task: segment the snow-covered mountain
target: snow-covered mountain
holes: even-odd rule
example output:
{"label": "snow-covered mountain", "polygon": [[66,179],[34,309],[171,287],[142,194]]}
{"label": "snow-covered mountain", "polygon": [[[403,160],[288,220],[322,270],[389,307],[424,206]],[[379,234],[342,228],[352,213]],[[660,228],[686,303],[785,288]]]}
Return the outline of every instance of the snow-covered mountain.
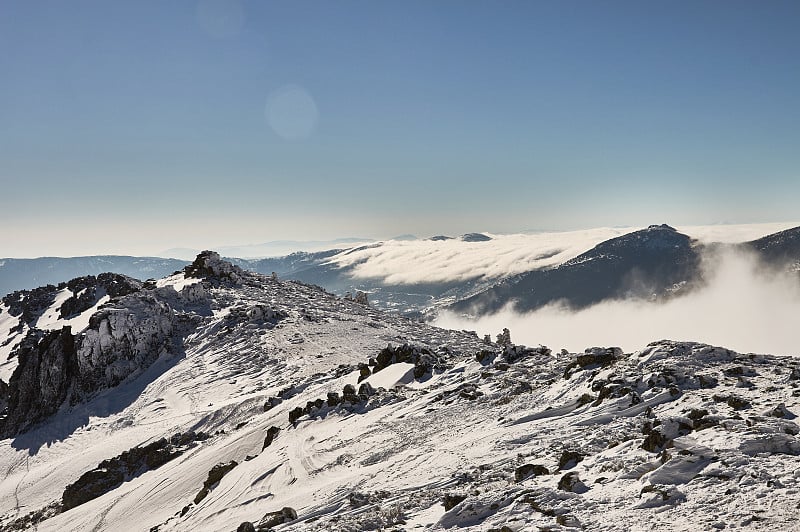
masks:
{"label": "snow-covered mountain", "polygon": [[317,531],[404,530],[522,531],[545,529],[636,530],[793,529],[800,513],[795,500],[800,486],[800,429],[794,419],[800,410],[800,359],[734,352],[693,342],[657,341],[632,354],[606,347],[571,353],[515,345],[506,330],[493,341],[468,332],[442,330],[330,294],[320,288],[246,271],[206,251],[182,272],[148,283],[107,276],[78,280],[61,289],[22,293],[0,310],[0,344],[12,345],[9,381],[0,385],[2,416],[0,449],[0,530],[236,530]]}
{"label": "snow-covered mountain", "polygon": [[[768,264],[800,270],[800,228],[788,229],[749,242],[747,237],[786,224],[761,226],[691,227],[678,231],[663,225],[639,230],[632,228],[602,228],[573,232],[500,235],[470,233],[457,238],[440,235],[424,240],[398,239],[324,251],[300,251],[283,256],[261,259],[232,258],[228,260],[244,269],[314,284],[339,295],[364,291],[375,307],[417,317],[424,311],[452,306],[458,312],[489,313],[515,300],[521,310],[530,310],[559,299],[577,308],[615,297],[650,298],[685,292],[703,281],[698,264],[704,251],[721,247],[736,247],[752,251]],[[0,288],[8,291],[32,288],[46,283],[59,284],[77,276],[94,275],[107,270],[142,279],[162,277],[188,264],[174,259],[115,257],[85,257],[72,259],[0,259]]]}
{"label": "snow-covered mountain", "polygon": [[700,281],[701,250],[691,238],[666,225],[653,225],[647,228],[602,242],[590,250],[553,268],[531,271],[511,277],[474,296],[460,300],[451,306],[451,310],[484,313],[495,312],[511,302],[521,311],[529,311],[557,301],[562,301],[574,308],[581,308],[610,299],[663,297],[674,292],[687,289],[692,284]]}

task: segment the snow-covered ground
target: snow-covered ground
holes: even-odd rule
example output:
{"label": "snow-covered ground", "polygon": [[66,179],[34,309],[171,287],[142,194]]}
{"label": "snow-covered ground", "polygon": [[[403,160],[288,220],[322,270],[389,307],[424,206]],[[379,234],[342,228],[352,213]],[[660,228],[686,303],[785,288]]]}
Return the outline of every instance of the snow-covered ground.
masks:
{"label": "snow-covered ground", "polygon": [[[140,472],[97,498],[38,523],[37,530],[209,530],[234,530],[245,520],[256,524],[266,515],[290,506],[298,517],[272,527],[278,531],[437,530],[633,530],[792,529],[800,516],[800,445],[795,417],[800,411],[800,359],[736,353],[699,344],[662,341],[629,354],[602,349],[580,355],[487,344],[471,333],[440,329],[387,314],[300,284],[243,273],[234,284],[173,278],[152,292],[176,311],[201,320],[184,340],[184,353],[165,354],[139,376],[62,411],[39,427],[0,443],[0,530],[8,530],[14,520],[48,506],[54,514],[65,487],[106,459],[179,432],[201,431],[211,436],[160,467]],[[414,378],[419,365],[400,360],[367,377],[376,392],[353,403],[313,408],[290,423],[290,411],[352,385],[358,390],[359,365],[377,357],[387,344],[425,347],[439,366]],[[232,461],[238,463],[197,503],[193,502],[214,466]],[[271,426],[280,429],[268,446],[263,447]]]}

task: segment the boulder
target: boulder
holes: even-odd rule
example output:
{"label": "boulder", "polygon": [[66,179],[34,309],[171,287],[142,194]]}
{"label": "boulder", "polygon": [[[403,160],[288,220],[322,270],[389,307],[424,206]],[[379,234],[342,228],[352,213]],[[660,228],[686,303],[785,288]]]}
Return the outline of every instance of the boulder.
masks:
{"label": "boulder", "polygon": [[295,510],[290,507],[284,507],[279,511],[266,513],[258,524],[258,529],[268,529],[281,524],[295,520],[298,516]]}
{"label": "boulder", "polygon": [[549,470],[545,467],[538,464],[525,464],[515,469],[515,482],[519,483],[531,476],[549,475]]}
{"label": "boulder", "polygon": [[235,460],[227,463],[221,463],[216,465],[209,471],[208,476],[202,488],[195,497],[194,502],[195,504],[199,504],[210,492],[221,479],[234,468],[239,464]]}
{"label": "boulder", "polygon": [[270,446],[280,431],[280,428],[275,426],[271,426],[267,431],[266,435],[262,449],[263,450]]}

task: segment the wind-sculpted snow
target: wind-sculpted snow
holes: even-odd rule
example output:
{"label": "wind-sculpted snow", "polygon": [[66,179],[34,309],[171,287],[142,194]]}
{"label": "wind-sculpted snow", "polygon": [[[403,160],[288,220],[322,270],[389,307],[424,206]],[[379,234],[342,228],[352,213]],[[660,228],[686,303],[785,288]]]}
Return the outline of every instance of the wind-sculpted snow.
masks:
{"label": "wind-sculpted snow", "polygon": [[[0,531],[36,526],[38,530],[237,530],[274,528],[283,531],[452,530],[471,532],[583,528],[590,530],[706,530],[722,528],[791,529],[799,514],[795,497],[800,487],[800,446],[796,416],[800,411],[800,359],[744,354],[697,343],[658,341],[633,354],[614,348],[593,348],[581,353],[553,352],[542,346],[515,346],[506,331],[493,343],[466,332],[449,331],[387,314],[303,284],[238,271],[236,280],[208,276],[188,285],[178,276],[143,291],[185,318],[180,353],[165,352],[145,370],[70,407],[20,436],[0,442]],[[154,468],[127,466],[109,481],[98,464],[119,464],[177,433],[202,433],[209,436]],[[83,503],[66,511],[60,501],[68,485],[70,498]],[[90,498],[81,494],[79,478],[93,485]]]}

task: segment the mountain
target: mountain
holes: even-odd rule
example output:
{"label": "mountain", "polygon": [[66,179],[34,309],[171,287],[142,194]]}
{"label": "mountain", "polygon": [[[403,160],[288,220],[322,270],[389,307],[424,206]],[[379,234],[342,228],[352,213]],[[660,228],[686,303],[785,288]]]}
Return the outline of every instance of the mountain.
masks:
{"label": "mountain", "polygon": [[155,257],[108,256],[65,257],[45,257],[33,259],[20,259],[6,258],[0,259],[0,296],[19,290],[30,289],[49,284],[57,284],[80,276],[95,275],[105,272],[112,272],[140,279],[159,278],[184,267],[188,261]]}
{"label": "mountain", "polygon": [[514,301],[517,310],[526,312],[551,303],[562,302],[574,308],[581,308],[607,299],[637,297],[642,298],[663,297],[699,279],[700,252],[691,238],[666,225],[652,225],[645,229],[627,234],[601,243],[590,250],[551,269],[530,271],[507,279],[483,292],[456,302],[449,308],[461,312],[491,313]]}
{"label": "mountain", "polygon": [[[736,527],[765,530],[792,529],[798,516],[794,494],[800,487],[800,426],[800,359],[748,354],[691,342],[657,341],[632,354],[602,346],[576,354],[514,344],[507,329],[494,342],[467,332],[443,330],[337,297],[317,287],[248,272],[210,252],[203,252],[181,272],[146,284],[122,276],[104,275],[73,280],[55,292],[47,287],[6,298],[0,311],[1,335],[25,333],[10,355],[16,366],[8,383],[0,382],[0,461],[0,530],[255,530],[318,531],[399,530],[465,531],[561,529],[622,530],[640,529],[705,530]],[[664,232],[664,241],[681,240]]]}
{"label": "mountain", "polygon": [[[522,235],[492,235],[472,233],[456,238],[438,236],[425,240],[395,240],[317,251],[300,251],[283,256],[261,259],[229,258],[231,262],[244,269],[318,285],[338,295],[363,291],[375,307],[418,318],[428,311],[450,306],[459,312],[492,312],[515,300],[521,309],[531,309],[560,300],[578,308],[616,297],[661,298],[687,291],[703,283],[697,264],[701,253],[716,249],[742,248],[754,252],[768,265],[800,271],[800,228],[791,229],[742,244],[700,244],[667,226],[654,226],[640,231],[613,229]],[[171,259],[120,257],[83,257],[72,259],[0,259],[0,287],[7,292],[48,284],[58,284],[78,276],[95,275],[106,269],[140,279],[162,276],[185,266],[187,262]]]}
{"label": "mountain", "polygon": [[7,384],[1,382],[0,530],[240,530],[313,531],[404,530],[522,531],[544,529],[643,530],[792,529],[798,516],[794,494],[800,489],[800,426],[800,359],[748,354],[691,342],[657,341],[632,354],[613,347],[591,348],[582,353],[553,353],[544,346],[516,346],[507,330],[493,342],[468,332],[443,330],[334,296],[317,287],[248,272],[208,251],[179,273],[148,283],[110,275],[76,280],[57,290],[30,291],[3,302],[0,334],[26,329],[11,355],[18,362]]}
{"label": "mountain", "polygon": [[753,250],[766,262],[776,265],[788,265],[793,266],[795,270],[800,270],[800,227],[796,227],[769,235],[753,241],[743,244],[743,247]]}

